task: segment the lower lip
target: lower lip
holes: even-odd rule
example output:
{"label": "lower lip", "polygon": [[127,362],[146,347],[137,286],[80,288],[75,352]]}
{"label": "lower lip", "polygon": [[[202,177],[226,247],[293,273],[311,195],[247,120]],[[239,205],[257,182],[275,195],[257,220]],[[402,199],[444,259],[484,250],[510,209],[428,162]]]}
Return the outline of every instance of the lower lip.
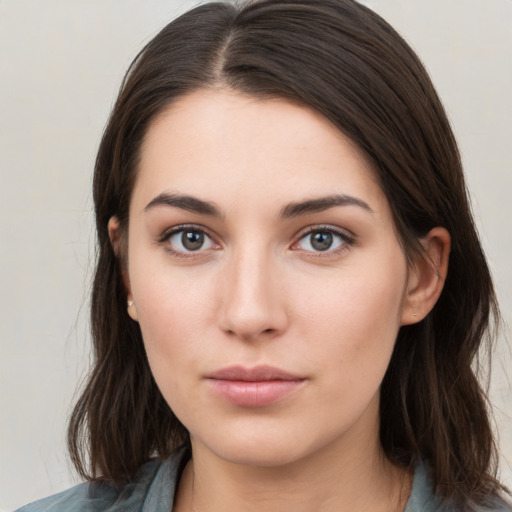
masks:
{"label": "lower lip", "polygon": [[242,407],[262,407],[270,405],[280,400],[301,387],[305,381],[303,380],[278,380],[252,381],[218,380],[209,378],[209,382],[215,392],[234,405]]}

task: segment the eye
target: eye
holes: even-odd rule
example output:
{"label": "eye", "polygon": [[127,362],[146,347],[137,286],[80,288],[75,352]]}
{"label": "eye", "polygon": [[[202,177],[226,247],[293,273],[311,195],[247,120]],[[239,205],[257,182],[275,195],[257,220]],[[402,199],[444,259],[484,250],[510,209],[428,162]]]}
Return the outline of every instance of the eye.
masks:
{"label": "eye", "polygon": [[189,253],[200,252],[210,249],[215,248],[216,246],[211,237],[206,234],[203,230],[193,227],[182,227],[174,228],[163,235],[160,242],[167,244],[169,250],[176,254],[184,255]]}
{"label": "eye", "polygon": [[312,229],[300,237],[300,239],[294,244],[293,248],[305,251],[321,253],[321,252],[328,253],[335,252],[353,244],[354,240],[346,234],[342,232],[329,227],[330,228],[318,228]]}

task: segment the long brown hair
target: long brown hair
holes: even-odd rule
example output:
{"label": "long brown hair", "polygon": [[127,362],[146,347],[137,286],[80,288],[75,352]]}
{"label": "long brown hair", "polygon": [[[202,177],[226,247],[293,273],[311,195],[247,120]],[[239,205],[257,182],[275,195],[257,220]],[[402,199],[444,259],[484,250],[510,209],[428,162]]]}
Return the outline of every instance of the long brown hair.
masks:
{"label": "long brown hair", "polygon": [[445,111],[421,62],[402,38],[379,16],[353,0],[260,0],[238,7],[223,3],[205,4],[183,15],[165,27],[136,57],[126,76],[104,134],[97,157],[94,179],[94,197],[98,243],[97,265],[93,288],[91,316],[95,363],[88,382],[72,414],[69,427],[69,449],[78,473],[89,479],[103,479],[119,484],[132,478],[139,467],[152,456],[167,458],[175,447],[188,441],[188,433],[172,412],[155,384],[146,358],[140,328],[126,313],[126,293],[122,278],[122,261],[115,256],[108,237],[107,224],[112,215],[118,217],[122,232],[127,227],[129,204],[142,140],[152,120],[177,97],[200,88],[229,88],[256,96],[285,98],[315,108],[365,151],[391,207],[399,236],[407,255],[419,250],[418,240],[435,226],[445,226],[452,238],[449,272],[441,297],[429,315],[419,324],[402,327],[381,389],[380,438],[387,457],[399,466],[412,467],[419,459],[428,462],[437,494],[458,504],[484,503],[501,489],[495,475],[496,454],[486,398],[472,366],[482,344],[489,341],[489,323],[499,315],[490,274],[470,212],[459,153]]}

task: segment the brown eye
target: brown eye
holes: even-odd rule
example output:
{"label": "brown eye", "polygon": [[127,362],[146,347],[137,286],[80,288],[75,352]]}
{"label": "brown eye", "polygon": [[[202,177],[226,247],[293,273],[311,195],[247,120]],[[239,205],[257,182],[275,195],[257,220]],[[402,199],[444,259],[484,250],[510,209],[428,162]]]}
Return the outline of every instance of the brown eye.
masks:
{"label": "brown eye", "polygon": [[204,233],[195,231],[184,231],[181,236],[181,242],[184,248],[190,251],[195,251],[199,250],[203,246],[205,238]]}
{"label": "brown eye", "polygon": [[309,230],[294,244],[293,248],[312,253],[333,253],[348,247],[354,243],[354,239],[345,233],[333,227],[319,228]]}
{"label": "brown eye", "polygon": [[203,230],[192,227],[177,227],[163,237],[162,237],[161,242],[168,245],[169,250],[175,253],[184,255],[195,252],[202,252],[216,247],[216,245],[210,237]]}
{"label": "brown eye", "polygon": [[332,247],[333,241],[333,237],[332,233],[326,232],[317,232],[310,235],[310,243],[313,248],[318,251],[325,251]]}

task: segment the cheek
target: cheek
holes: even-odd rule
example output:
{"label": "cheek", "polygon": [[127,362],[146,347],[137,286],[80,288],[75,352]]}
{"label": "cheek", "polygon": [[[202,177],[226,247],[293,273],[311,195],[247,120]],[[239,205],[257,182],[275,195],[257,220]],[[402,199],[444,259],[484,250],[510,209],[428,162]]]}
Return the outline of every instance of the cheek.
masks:
{"label": "cheek", "polygon": [[319,340],[319,363],[326,364],[332,367],[342,367],[350,368],[347,378],[351,376],[383,374],[389,362],[401,321],[401,314],[405,291],[406,265],[401,253],[396,261],[386,267],[386,272],[381,271],[380,265],[365,265],[360,268],[351,268],[325,283],[323,289],[309,285],[308,289],[315,290],[302,300],[300,317],[310,319],[302,325],[306,338]]}
{"label": "cheek", "polygon": [[208,424],[207,410],[198,383],[201,372],[215,356],[215,346],[211,319],[214,318],[212,280],[204,279],[200,276],[188,277],[182,272],[172,272],[168,272],[157,276],[149,276],[134,285],[133,292],[140,305],[137,310],[146,353],[155,381],[167,403],[183,424],[190,426],[197,421]]}
{"label": "cheek", "polygon": [[132,292],[136,302],[139,323],[149,361],[157,379],[159,373],[178,372],[187,364],[201,359],[204,355],[204,348],[198,341],[205,338],[205,328],[208,323],[207,319],[213,317],[213,298],[212,279],[189,272],[171,269],[165,263],[159,266],[161,271],[138,272],[137,261],[134,257],[132,268]]}

